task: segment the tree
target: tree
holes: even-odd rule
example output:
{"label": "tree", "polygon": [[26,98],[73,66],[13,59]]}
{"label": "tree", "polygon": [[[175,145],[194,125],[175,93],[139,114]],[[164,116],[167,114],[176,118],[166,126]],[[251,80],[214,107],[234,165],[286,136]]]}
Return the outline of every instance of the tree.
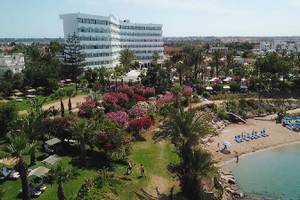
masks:
{"label": "tree", "polygon": [[70,114],[72,111],[72,105],[71,98],[74,94],[75,92],[73,87],[69,87],[64,89],[65,93],[68,97],[68,108]]}
{"label": "tree", "polygon": [[158,64],[158,59],[159,61],[160,57],[159,53],[155,51],[152,56],[152,63],[154,64]]}
{"label": "tree", "polygon": [[222,64],[221,59],[223,55],[222,56],[222,52],[217,50],[218,51],[213,52],[212,59],[212,64],[214,68],[214,73],[218,78],[219,74],[219,69]]}
{"label": "tree", "polygon": [[147,70],[146,74],[141,76],[141,81],[143,85],[151,87],[154,87],[156,91],[157,91],[160,93],[167,90],[171,87],[172,83],[171,76],[172,78],[171,68],[171,64],[170,62],[166,62],[162,65],[159,65],[154,63],[150,66],[147,69]]}
{"label": "tree", "polygon": [[209,124],[205,117],[197,114],[195,110],[184,111],[182,107],[179,109],[171,110],[168,118],[163,127],[163,132],[170,136],[171,136],[173,144],[174,144],[181,159],[177,172],[181,183],[182,190],[186,197],[193,199],[201,199],[201,191],[199,191],[199,178],[200,178],[214,172],[215,170],[211,156],[207,153],[202,150],[196,149],[196,147],[199,143],[200,138],[206,135],[214,132],[212,128]]}
{"label": "tree", "polygon": [[37,142],[33,141],[29,146],[30,163],[30,166],[33,166],[35,164],[36,160],[36,155],[37,145],[38,147]]}
{"label": "tree", "polygon": [[58,163],[57,166],[51,169],[50,174],[52,178],[53,179],[54,179],[57,184],[57,196],[58,200],[65,200],[67,199],[65,196],[63,187],[63,183],[64,183],[70,179],[73,175],[74,174],[72,170],[73,169],[67,168],[61,163]]}
{"label": "tree", "polygon": [[131,70],[133,63],[136,58],[134,52],[128,49],[125,49],[120,52],[120,56],[119,60],[121,64],[124,68],[125,73],[129,72]]}
{"label": "tree", "polygon": [[73,124],[72,129],[75,135],[75,138],[78,140],[80,148],[80,158],[84,166],[86,163],[86,143],[89,143],[91,136],[94,132],[95,128],[95,124],[85,119],[76,119]]}
{"label": "tree", "polygon": [[22,188],[22,199],[25,200],[30,200],[31,198],[30,190],[29,188],[27,174],[28,176],[27,165],[24,159],[24,153],[25,155],[28,147],[28,139],[25,133],[21,131],[20,133],[10,134],[9,137],[10,143],[8,147],[9,150],[12,157],[16,157],[17,159],[16,168],[20,175]]}
{"label": "tree", "polygon": [[204,59],[205,59],[204,54],[205,56],[205,50],[201,48],[197,47],[186,47],[184,50],[185,55],[186,53],[186,64],[193,68],[193,81],[196,82],[198,77],[198,75],[201,71],[202,80],[204,79],[204,75],[205,69],[203,65]]}
{"label": "tree", "polygon": [[76,91],[77,93],[78,85],[78,77],[82,74],[85,64],[85,60],[83,55],[81,52],[81,48],[78,36],[74,33],[69,35],[65,43],[62,56],[63,58],[63,65],[64,69],[63,70],[63,76],[71,78],[75,83],[76,85]]}
{"label": "tree", "polygon": [[288,79],[292,69],[292,60],[288,57],[284,56],[279,56],[278,54],[274,53],[270,53],[265,56],[266,57],[261,57],[256,60],[255,64],[255,68],[254,72],[257,78],[257,82],[259,83],[260,87],[260,89],[263,89],[268,91],[276,87],[278,88],[280,84],[281,80],[279,79]]}
{"label": "tree", "polygon": [[26,66],[24,70],[23,69],[24,77],[24,85],[34,87],[45,87],[47,93],[49,93],[53,92],[53,80],[58,80],[59,78],[59,72],[61,68],[61,66],[56,55],[56,53],[52,53],[51,50],[45,49],[39,49],[37,45],[33,44],[27,47],[26,46],[25,58]]}
{"label": "tree", "polygon": [[17,112],[15,106],[11,104],[0,104],[0,137],[5,135],[9,129],[11,124],[17,117]]}
{"label": "tree", "polygon": [[62,89],[58,89],[55,93],[58,98],[59,96],[60,101],[60,105],[61,117],[64,117],[64,113],[65,109],[64,107],[63,98],[65,95],[65,91]]}
{"label": "tree", "polygon": [[118,87],[118,79],[124,75],[125,74],[125,70],[123,66],[121,65],[117,65],[114,69],[112,76],[113,79],[115,79],[115,86],[116,88],[115,89],[119,88]]}

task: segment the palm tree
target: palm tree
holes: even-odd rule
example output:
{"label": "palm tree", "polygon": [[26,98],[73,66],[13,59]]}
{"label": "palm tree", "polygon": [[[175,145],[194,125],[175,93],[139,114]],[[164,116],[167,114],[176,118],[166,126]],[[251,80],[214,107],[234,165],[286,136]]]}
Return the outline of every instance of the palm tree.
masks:
{"label": "palm tree", "polygon": [[197,47],[188,47],[190,48],[186,48],[184,51],[186,55],[186,64],[187,64],[192,67],[193,67],[193,78],[194,82],[197,80],[199,72],[200,74],[200,71],[203,77],[203,70],[201,66],[203,64],[204,60],[205,56],[204,58],[205,53],[204,49]]}
{"label": "palm tree", "polygon": [[64,109],[65,111],[64,107],[63,98],[65,95],[65,91],[63,89],[59,89],[55,92],[56,96],[58,96],[60,100],[60,106],[61,110],[60,108],[61,113],[61,117],[64,117]]}
{"label": "palm tree", "polygon": [[[122,77],[125,73],[125,70],[123,66],[121,65],[117,65],[114,69],[112,76],[115,80],[115,82],[116,90],[118,87],[118,78]],[[123,77],[122,79],[122,84],[123,82]]]}
{"label": "palm tree", "polygon": [[25,200],[30,200],[31,198],[28,180],[27,175],[28,177],[27,165],[24,159],[24,155],[26,152],[28,148],[28,139],[25,133],[23,132],[22,132],[15,135],[10,134],[9,137],[10,143],[8,147],[8,148],[10,152],[11,156],[17,158],[16,168],[20,175],[22,188],[22,199]]}
{"label": "palm tree", "polygon": [[184,111],[182,107],[177,110],[171,110],[170,114],[165,123],[162,130],[168,135],[171,136],[173,142],[176,147],[181,160],[178,171],[178,175],[180,179],[181,183],[182,190],[186,196],[192,199],[197,199],[201,193],[198,188],[199,184],[199,180],[200,176],[205,176],[209,174],[214,172],[214,163],[210,155],[206,153],[195,148],[199,143],[200,138],[206,135],[214,132],[212,128],[204,117],[197,114],[195,110]]}
{"label": "palm tree", "polygon": [[56,181],[57,185],[57,196],[58,200],[66,200],[65,194],[64,193],[63,184],[71,178],[73,174],[72,170],[64,167],[62,163],[59,163],[56,167],[51,169],[50,173],[52,178]]}
{"label": "palm tree", "polygon": [[29,146],[30,163],[30,166],[33,166],[35,164],[36,160],[36,155],[37,145],[38,147],[37,142],[33,141]]}
{"label": "palm tree", "polygon": [[172,89],[173,94],[174,92],[175,98],[175,102],[176,108],[180,108],[181,104],[181,99],[182,95],[181,94],[183,87],[181,85],[177,84],[175,84],[175,85]]}
{"label": "palm tree", "polygon": [[160,59],[160,57],[159,53],[155,51],[152,56],[152,62],[155,64],[157,64],[159,59]]}
{"label": "palm tree", "polygon": [[83,165],[87,164],[86,163],[86,143],[88,143],[95,128],[95,124],[85,119],[76,119],[72,127],[72,129],[74,132],[75,136],[79,142],[80,150],[81,155],[80,155]]}
{"label": "palm tree", "polygon": [[136,59],[134,52],[128,49],[125,49],[120,52],[120,56],[119,60],[122,65],[124,68],[125,73],[129,72],[135,59]]}
{"label": "palm tree", "polygon": [[218,78],[219,74],[219,69],[221,65],[221,61],[222,55],[221,51],[215,51],[212,56],[212,62],[213,66],[215,69],[215,74]]}
{"label": "palm tree", "polygon": [[103,93],[107,90],[107,86],[108,87],[110,82],[109,81],[109,77],[111,76],[112,72],[106,68],[104,67],[99,68],[95,69],[97,70],[97,80],[99,83],[101,87]]}

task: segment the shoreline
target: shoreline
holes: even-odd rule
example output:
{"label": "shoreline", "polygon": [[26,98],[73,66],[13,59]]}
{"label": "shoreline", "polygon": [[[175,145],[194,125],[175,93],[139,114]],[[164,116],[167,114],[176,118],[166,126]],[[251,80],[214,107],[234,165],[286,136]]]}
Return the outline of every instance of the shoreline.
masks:
{"label": "shoreline", "polygon": [[[275,145],[276,146],[271,146],[264,148],[256,150],[257,151],[250,152],[243,154],[239,155],[239,158],[243,158],[251,156],[254,154],[267,151],[276,149],[287,146],[300,144],[300,140],[298,141],[291,142]],[[234,158],[229,159],[231,160],[222,161],[218,162],[217,165],[218,167],[222,168],[226,165],[236,161],[236,159]]]}
{"label": "shoreline", "polygon": [[[247,119],[247,124],[231,124],[226,127],[216,136],[210,137],[210,143],[204,147],[213,154],[214,159],[217,163],[217,166],[222,166],[235,160],[237,153],[241,157],[249,156],[250,155],[259,152],[294,144],[300,143],[300,133],[294,132],[284,127],[280,124],[275,123],[274,119],[274,115],[267,115],[269,116],[262,117],[258,119],[256,118]],[[234,139],[235,135],[252,132],[254,130],[259,131],[264,129],[271,134],[269,137],[260,138],[252,140],[248,142],[237,143]],[[225,140],[231,143],[229,150],[232,152],[229,154],[224,154],[219,151],[222,147]],[[297,109],[289,110],[288,113],[300,112],[298,107]]]}

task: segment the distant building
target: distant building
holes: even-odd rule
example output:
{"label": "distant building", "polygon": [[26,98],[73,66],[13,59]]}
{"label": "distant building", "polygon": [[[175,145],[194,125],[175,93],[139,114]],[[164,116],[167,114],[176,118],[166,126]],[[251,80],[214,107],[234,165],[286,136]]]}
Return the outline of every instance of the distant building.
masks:
{"label": "distant building", "polygon": [[297,53],[300,53],[300,41],[299,41],[296,43]]}
{"label": "distant building", "polygon": [[24,55],[21,53],[13,53],[15,54],[8,55],[0,54],[0,71],[5,71],[10,70],[14,73],[18,73],[23,72],[21,71],[25,68],[25,64]]}
{"label": "distant building", "polygon": [[107,17],[103,16],[75,13],[72,14],[66,14],[59,16],[63,21],[64,35],[65,39],[71,34],[75,33],[79,37],[81,48],[86,60],[87,66],[92,67],[97,67],[101,66],[110,67],[115,67],[119,62],[119,55],[120,51],[127,48],[133,51],[141,65],[148,65],[152,60],[152,56],[156,51],[159,55],[161,61],[164,57],[163,50],[162,24],[150,24],[132,23],[128,20],[119,20],[111,15]]}
{"label": "distant building", "polygon": [[299,48],[300,50],[298,43],[300,42],[296,42],[291,40],[274,40],[272,41],[261,41],[260,44],[260,50],[264,52],[275,52],[275,51],[279,53],[288,54],[292,54],[300,51]]}
{"label": "distant building", "polygon": [[271,51],[273,49],[273,45],[274,46],[272,41],[260,41],[260,50],[263,51],[268,52],[266,51]]}
{"label": "distant building", "polygon": [[218,51],[226,54],[227,52],[228,54],[228,47],[210,47],[209,52],[209,53],[213,53]]}

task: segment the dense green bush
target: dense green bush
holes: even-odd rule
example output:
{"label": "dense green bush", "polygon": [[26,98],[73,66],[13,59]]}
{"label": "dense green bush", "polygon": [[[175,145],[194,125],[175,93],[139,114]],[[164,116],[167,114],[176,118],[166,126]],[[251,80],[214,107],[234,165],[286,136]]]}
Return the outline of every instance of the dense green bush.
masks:
{"label": "dense green bush", "polygon": [[16,119],[17,115],[17,113],[16,109],[14,105],[3,103],[5,104],[0,104],[0,137],[6,134],[9,129],[9,127],[13,120]]}

